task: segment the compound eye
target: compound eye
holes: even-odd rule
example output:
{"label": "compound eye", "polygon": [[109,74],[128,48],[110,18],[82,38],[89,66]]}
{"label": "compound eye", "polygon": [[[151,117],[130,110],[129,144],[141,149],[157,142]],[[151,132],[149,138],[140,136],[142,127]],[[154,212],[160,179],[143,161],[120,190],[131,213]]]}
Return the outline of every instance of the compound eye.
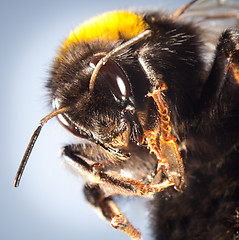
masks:
{"label": "compound eye", "polygon": [[[113,94],[120,100],[125,100],[129,97],[130,93],[130,88],[128,80],[121,68],[114,62],[112,60],[108,60],[100,69],[98,74],[100,74],[106,81]],[[101,57],[95,57],[90,61],[90,66],[94,68],[97,64],[100,61]]]}

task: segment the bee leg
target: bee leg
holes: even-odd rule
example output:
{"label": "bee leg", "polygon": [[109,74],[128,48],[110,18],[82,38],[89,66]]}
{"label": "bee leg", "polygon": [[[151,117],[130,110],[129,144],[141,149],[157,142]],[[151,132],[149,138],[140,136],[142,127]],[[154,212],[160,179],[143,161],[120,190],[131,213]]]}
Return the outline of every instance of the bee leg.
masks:
{"label": "bee leg", "polygon": [[145,196],[149,197],[156,193],[164,190],[164,189],[174,185],[176,184],[168,179],[167,179],[157,184],[145,184],[138,180],[130,178],[127,178],[117,173],[111,172],[106,172],[102,169],[100,165],[96,164],[92,166],[95,176],[98,176],[100,182],[109,186],[113,189],[119,194],[127,196]]}
{"label": "bee leg", "polygon": [[215,57],[213,65],[207,81],[204,86],[202,93],[201,103],[203,107],[209,107],[216,102],[218,102],[218,98],[222,91],[225,83],[228,80],[234,75],[235,82],[239,84],[239,30],[228,29],[223,33],[219,39],[219,44],[217,45]]}
{"label": "bee leg", "polygon": [[167,179],[160,183],[156,184],[145,184],[140,181],[131,178],[127,178],[117,173],[111,172],[109,170],[105,171],[104,168],[104,164],[96,162],[90,165],[82,156],[84,156],[84,152],[79,151],[81,145],[69,145],[63,148],[63,155],[67,156],[74,162],[78,164],[77,168],[79,169],[80,173],[84,176],[90,176],[91,181],[97,184],[103,184],[106,188],[110,188],[117,194],[128,196],[150,196],[158,192],[162,191],[166,188],[175,185],[173,182]]}
{"label": "bee leg", "polygon": [[84,149],[83,145],[79,144],[80,145],[68,145],[63,148],[63,155],[68,157],[74,162],[78,164],[73,166],[75,167],[80,171],[81,175],[86,176],[90,179],[93,184],[85,188],[86,197],[91,204],[100,209],[104,217],[110,221],[112,226],[117,229],[122,231],[133,239],[142,240],[140,232],[136,229],[133,226],[121,212],[117,206],[111,198],[105,196],[100,187],[101,186],[107,190],[113,192],[114,194],[118,194],[126,196],[145,196],[149,197],[158,192],[162,191],[166,188],[175,185],[173,182],[167,179],[160,183],[156,184],[145,184],[140,181],[134,179],[128,178],[116,173],[104,170],[104,163],[107,161],[103,161],[103,163],[96,162],[92,164],[88,163],[86,160],[88,152],[90,152],[91,145]]}
{"label": "bee leg", "polygon": [[145,136],[150,152],[155,154],[158,160],[158,164],[155,176],[160,172],[162,167],[165,174],[168,178],[171,183],[174,183],[177,190],[181,190],[181,188],[184,182],[184,168],[183,163],[178,147],[176,140],[177,140],[171,133],[170,118],[166,104],[161,96],[161,92],[167,89],[166,85],[162,83],[162,86],[147,95],[153,98],[157,106],[160,117],[160,127],[154,130],[146,132]]}
{"label": "bee leg", "polygon": [[92,206],[100,210],[101,214],[105,217],[105,219],[109,221],[114,228],[123,232],[133,239],[142,240],[140,232],[136,229],[133,226],[121,212],[118,207],[114,201],[112,197],[105,197],[104,193],[101,189],[98,184],[86,184],[84,188],[84,193],[87,200]]}

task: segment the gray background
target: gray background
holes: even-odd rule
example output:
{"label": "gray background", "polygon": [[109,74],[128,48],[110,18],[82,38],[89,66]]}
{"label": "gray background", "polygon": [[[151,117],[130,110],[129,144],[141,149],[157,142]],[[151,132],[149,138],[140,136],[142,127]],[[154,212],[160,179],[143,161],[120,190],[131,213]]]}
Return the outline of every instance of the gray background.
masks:
{"label": "gray background", "polygon": [[[1,103],[0,133],[1,143],[0,178],[0,240],[11,240],[15,239],[22,240],[43,240],[55,239],[59,240],[100,239],[112,239],[119,240],[129,239],[125,235],[113,229],[99,217],[85,201],[82,193],[83,181],[66,169],[59,157],[59,150],[61,146],[73,141],[71,137],[58,123],[55,119],[50,121],[44,128],[32,153],[30,160],[24,173],[21,184],[18,189],[13,188],[13,181],[20,161],[31,135],[41,118],[51,111],[44,87],[52,61],[59,46],[72,28],[91,17],[106,11],[129,7],[139,9],[146,7],[156,9],[162,7],[169,10],[175,9],[186,0],[157,1],[139,0],[130,1],[126,0],[113,1],[103,0],[93,1],[56,0],[30,1],[6,0],[0,2],[0,25],[1,33],[0,37]],[[117,199],[122,210],[138,228],[142,230],[145,240],[153,239],[150,236],[149,223],[147,219],[147,207],[144,200],[127,200]]]}

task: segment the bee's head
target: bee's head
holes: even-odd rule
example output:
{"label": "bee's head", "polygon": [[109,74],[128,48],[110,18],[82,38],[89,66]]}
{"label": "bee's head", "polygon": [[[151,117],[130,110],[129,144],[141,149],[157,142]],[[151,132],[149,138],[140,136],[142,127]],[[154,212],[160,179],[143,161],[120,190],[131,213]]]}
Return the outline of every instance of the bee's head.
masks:
{"label": "bee's head", "polygon": [[137,143],[141,143],[143,138],[143,130],[138,118],[137,111],[132,88],[130,81],[124,66],[117,60],[119,55],[122,51],[126,52],[135,44],[149,36],[150,32],[145,30],[147,27],[143,21],[142,17],[133,13],[126,11],[119,11],[100,16],[82,25],[72,32],[63,45],[54,63],[51,78],[48,84],[51,93],[51,97],[55,109],[68,108],[67,112],[58,115],[58,119],[69,131],[78,136],[108,145],[114,148],[123,148],[127,146],[129,141],[132,140]]}
{"label": "bee's head", "polygon": [[55,110],[67,107],[69,110],[65,113],[59,114],[58,118],[62,125],[75,135],[84,138],[107,145],[114,148],[122,148],[127,147],[129,141],[132,140],[140,144],[143,137],[143,131],[137,115],[132,88],[130,82],[126,73],[114,59],[108,59],[99,69],[96,73],[92,89],[90,89],[91,79],[97,65],[104,57],[103,53],[92,53],[88,44],[88,51],[86,51],[87,47],[84,43],[83,46],[78,46],[79,50],[76,45],[73,50],[66,53],[57,58],[54,65],[51,78],[48,85],[51,92],[51,96]]}

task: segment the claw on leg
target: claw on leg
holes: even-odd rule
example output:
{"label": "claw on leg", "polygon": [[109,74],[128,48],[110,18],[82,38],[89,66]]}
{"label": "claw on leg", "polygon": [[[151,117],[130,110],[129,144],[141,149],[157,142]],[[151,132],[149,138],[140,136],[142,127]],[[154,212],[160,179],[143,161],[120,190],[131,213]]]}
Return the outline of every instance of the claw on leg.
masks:
{"label": "claw on leg", "polygon": [[111,223],[112,227],[125,233],[130,237],[133,239],[138,240],[143,240],[141,236],[141,233],[135,228],[133,226],[127,219],[123,214],[118,214],[112,218]]}

